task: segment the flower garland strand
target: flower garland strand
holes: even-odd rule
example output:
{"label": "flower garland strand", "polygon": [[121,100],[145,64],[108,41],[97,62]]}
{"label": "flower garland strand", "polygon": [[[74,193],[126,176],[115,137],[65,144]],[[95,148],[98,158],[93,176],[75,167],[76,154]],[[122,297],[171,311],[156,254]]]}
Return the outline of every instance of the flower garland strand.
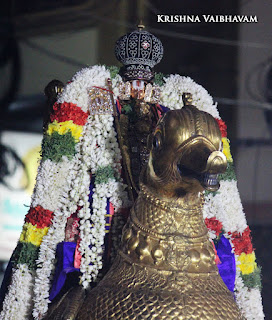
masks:
{"label": "flower garland strand", "polygon": [[[70,211],[69,208],[69,201],[63,203],[59,210],[54,213],[56,217],[53,222],[53,228],[49,229],[48,235],[44,238],[38,262],[41,263],[37,271],[36,286],[34,299],[35,301],[33,314],[36,319],[40,319],[47,310],[49,291],[49,280],[52,274],[54,268],[53,261],[53,257],[57,243],[63,241],[66,220],[73,211],[75,212],[77,204],[81,207],[78,213],[80,220],[80,235],[81,239],[79,249],[82,256],[80,269],[82,273],[81,282],[84,287],[87,287],[90,282],[96,279],[98,273],[102,266],[101,255],[105,232],[105,215],[107,200],[106,196],[110,198],[117,211],[126,198],[125,191],[126,186],[120,181],[120,173],[121,169],[120,160],[121,156],[116,138],[116,134],[113,128],[113,116],[99,115],[101,116],[89,116],[78,143],[75,150],[77,152],[75,162],[72,166],[74,169],[71,176],[72,184],[65,189],[70,191],[66,198],[71,198]],[[90,81],[86,82],[86,76],[93,72],[96,67],[89,69],[85,69],[81,71],[74,77],[74,81],[69,84],[70,90],[63,93],[58,101],[62,111],[61,125],[67,120],[64,115],[62,105],[75,106],[74,102],[79,101],[69,97],[69,93],[73,90],[73,86],[81,85],[84,94],[80,97],[86,100],[80,100],[84,106],[80,110],[86,110],[86,104],[88,101],[88,89],[90,85]],[[88,199],[90,179],[89,169],[94,175],[98,168],[107,167],[108,165],[112,166],[116,176],[119,181],[108,181],[108,184],[100,187],[96,186],[93,199],[92,218],[90,214]],[[48,128],[49,134],[57,133],[67,134],[68,130],[60,130],[60,126],[56,126],[53,122],[53,126]],[[57,230],[61,230],[61,236],[56,237]],[[63,101],[63,96],[70,100],[71,102]],[[112,194],[108,191],[106,195],[104,190],[111,190]],[[104,71],[105,67],[97,67],[101,70]],[[62,221],[57,220],[61,215]],[[66,207],[66,214],[62,214]],[[43,262],[46,257],[47,263]],[[104,83],[107,81],[104,77]],[[54,122],[55,118],[51,117]]]}
{"label": "flower garland strand", "polygon": [[20,264],[18,268],[13,270],[12,279],[12,283],[3,303],[3,308],[0,317],[1,320],[15,320],[28,319],[31,313],[32,305],[31,299],[32,295],[33,279],[33,274],[29,270],[27,264]]}
{"label": "flower garland strand", "polygon": [[161,87],[161,95],[160,104],[172,110],[180,109],[184,106],[182,97],[184,93],[188,93],[188,92],[192,94],[192,105],[195,105],[199,110],[207,112],[211,114],[215,118],[220,119],[220,117],[217,109],[217,105],[213,103],[213,99],[206,90],[200,85],[196,83],[189,77],[182,76],[175,74],[163,78],[165,83]]}
{"label": "flower garland strand", "polygon": [[[87,125],[87,132],[82,146],[83,160],[91,170],[92,174],[96,175],[94,192],[92,200],[92,216],[87,205],[88,199],[84,196],[88,194],[89,184],[85,186],[85,190],[81,196],[85,201],[80,204],[84,207],[79,211],[80,223],[80,230],[81,240],[79,249],[82,256],[80,269],[82,273],[81,282],[84,288],[87,288],[90,282],[96,281],[99,271],[102,267],[102,256],[105,233],[105,219],[107,200],[109,198],[114,205],[116,212],[123,204],[124,196],[124,192],[126,186],[121,183],[120,176],[121,167],[120,162],[121,156],[116,137],[116,134],[113,128],[113,117],[110,115],[91,116]],[[99,171],[103,172],[103,168],[112,168],[114,175],[103,183],[99,182]],[[118,189],[121,190],[121,195],[118,194]]]}
{"label": "flower garland strand", "polygon": [[[70,161],[66,178],[64,190],[58,202],[57,208],[54,213],[54,218],[46,236],[43,239],[40,249],[39,256],[37,260],[37,272],[34,289],[34,302],[33,315],[34,319],[41,319],[43,315],[47,312],[49,300],[50,281],[54,268],[55,252],[57,244],[63,241],[65,236],[65,228],[67,220],[72,213],[76,212],[78,199],[73,192],[75,185],[78,189],[77,181],[79,169],[78,169],[82,164],[80,153],[76,153],[73,159]],[[80,145],[82,140],[80,136],[78,144]],[[84,135],[84,128],[83,133]]]}
{"label": "flower garland strand", "polygon": [[[16,306],[9,297],[11,292],[17,292],[20,296],[20,288],[18,288],[20,281],[24,283],[24,291],[31,293],[21,300],[26,305],[32,305],[29,303],[34,299],[34,311],[35,309],[35,298],[33,299],[33,280],[39,284],[39,277],[35,271],[37,267],[36,260],[40,257],[44,245],[40,246],[52,225],[56,224],[57,219],[55,216],[61,194],[65,188],[67,175],[70,171],[70,166],[69,158],[75,154],[75,147],[78,137],[72,137],[70,129],[62,132],[55,132],[54,140],[49,137],[53,133],[50,132],[50,123],[49,128],[44,136],[42,152],[42,160],[38,172],[30,210],[25,219],[25,223],[17,247],[14,252],[13,257],[14,262],[13,265],[11,283],[4,301],[5,308],[1,311],[1,316],[4,320],[8,317],[7,310],[13,310]],[[28,271],[33,270],[30,274],[31,280],[24,282],[24,273],[16,272],[25,265]],[[28,314],[32,307],[27,308],[22,307],[18,315],[23,319],[28,318]],[[72,149],[63,147],[67,135],[76,141],[72,142]],[[74,116],[79,111],[77,107],[70,104],[66,106],[67,110],[73,109]],[[43,289],[43,285],[49,282],[48,272],[43,274],[45,282],[41,281],[41,289]],[[59,105],[54,105],[54,114],[57,118],[59,111]],[[81,111],[80,117],[82,122],[84,118]],[[57,151],[58,156],[56,159],[55,154],[52,150]],[[50,246],[46,246],[47,251],[50,251]],[[37,289],[34,285],[34,295]],[[16,274],[17,281],[13,281]],[[54,260],[54,253],[51,253]],[[30,301],[25,300],[29,297]],[[50,144],[47,142],[51,139]],[[73,119],[76,123],[77,119]],[[69,125],[73,124],[69,121]]]}
{"label": "flower garland strand", "polygon": [[[49,229],[47,235],[43,239],[40,249],[39,256],[37,260],[37,266],[34,290],[34,302],[33,315],[34,319],[41,319],[47,310],[49,301],[48,299],[49,295],[51,275],[54,269],[55,252],[57,244],[64,240],[64,232],[67,219],[70,216],[71,212],[75,212],[77,208],[70,200],[69,195],[69,191],[65,190],[64,191],[59,202],[58,209],[54,213],[54,219],[52,225]],[[66,185],[69,189],[72,187],[72,183],[75,173],[72,169],[79,163],[77,157],[70,165],[70,175],[68,174]]]}
{"label": "flower garland strand", "polygon": [[[222,177],[220,189],[214,193],[208,193],[205,198],[203,214],[209,231],[210,240],[218,240],[222,235],[229,240],[232,250],[234,254],[236,263],[235,294],[237,304],[245,318],[249,320],[259,320],[264,319],[264,315],[262,307],[262,301],[260,291],[261,284],[260,273],[260,269],[257,265],[255,259],[256,259],[251,240],[249,227],[247,225],[237,186],[237,182],[233,168],[233,161],[230,150],[229,141],[227,138],[226,126],[223,121],[217,119],[222,134],[223,152],[226,156],[228,162],[227,171]],[[232,199],[230,206],[229,199]]]}
{"label": "flower garland strand", "polygon": [[[17,307],[9,297],[13,295],[9,292],[17,292],[20,296],[20,288],[18,288],[20,281],[24,283],[24,288],[25,292],[30,292],[21,301],[30,306],[32,305],[33,291],[33,286],[32,284],[36,275],[35,271],[37,267],[36,263],[39,253],[40,245],[43,237],[47,232],[53,216],[51,202],[41,201],[39,204],[39,199],[44,199],[43,194],[46,199],[54,199],[54,196],[58,195],[65,181],[64,179],[57,184],[57,188],[52,188],[54,185],[55,176],[60,168],[62,172],[67,170],[66,166],[54,165],[52,164],[51,160],[42,160],[38,170],[34,192],[32,196],[32,202],[28,213],[25,218],[25,223],[18,243],[13,255],[11,283],[8,288],[7,294],[4,301],[5,308],[1,311],[0,318],[4,319],[8,318],[7,310],[12,310]],[[28,318],[27,313],[30,311],[26,308],[22,307],[22,311],[17,314],[23,319]],[[26,268],[31,278],[31,279],[25,282],[24,274],[27,273]],[[46,198],[46,194],[51,191],[56,191],[52,194],[52,198]],[[24,265],[24,272],[16,272],[22,268]],[[17,280],[13,281],[15,274]],[[25,300],[29,297],[30,301]]]}

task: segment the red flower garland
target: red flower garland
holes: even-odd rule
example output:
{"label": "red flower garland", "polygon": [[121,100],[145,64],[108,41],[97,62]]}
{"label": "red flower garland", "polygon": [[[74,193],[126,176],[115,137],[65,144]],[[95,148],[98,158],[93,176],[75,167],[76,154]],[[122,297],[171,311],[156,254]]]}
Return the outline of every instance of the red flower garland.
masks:
{"label": "red flower garland", "polygon": [[215,118],[217,119],[216,120],[219,126],[219,128],[221,132],[222,138],[225,137],[227,137],[227,127],[224,121],[220,119]]}
{"label": "red flower garland", "polygon": [[253,248],[251,238],[251,234],[250,236],[251,231],[250,231],[249,227],[247,227],[242,234],[242,235],[237,232],[233,233],[232,236],[232,242],[234,246],[235,252],[238,256],[239,255],[244,252],[245,254],[249,254],[253,252]]}
{"label": "red flower garland", "polygon": [[63,102],[65,103],[58,103],[56,102],[53,106],[53,112],[50,116],[50,119],[52,123],[55,119],[57,122],[63,122],[67,121],[72,120],[74,124],[80,125],[84,126],[86,122],[88,117],[88,114],[75,104],[71,103]]}
{"label": "red flower garland", "polygon": [[29,211],[25,218],[25,222],[31,223],[33,226],[36,225],[38,229],[39,228],[49,227],[50,224],[51,226],[52,221],[51,221],[53,216],[53,212],[49,210],[44,209],[42,206],[38,205],[37,207],[31,207]]}
{"label": "red flower garland", "polygon": [[212,218],[207,218],[205,219],[205,223],[208,229],[215,231],[215,232],[217,236],[221,233],[223,225],[222,224],[222,223],[215,218],[214,217]]}

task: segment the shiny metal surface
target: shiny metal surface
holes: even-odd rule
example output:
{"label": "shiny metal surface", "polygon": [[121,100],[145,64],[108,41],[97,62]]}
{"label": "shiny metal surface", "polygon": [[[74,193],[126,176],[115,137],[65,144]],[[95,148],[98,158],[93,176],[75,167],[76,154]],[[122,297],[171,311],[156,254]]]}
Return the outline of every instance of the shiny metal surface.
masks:
{"label": "shiny metal surface", "polygon": [[169,111],[158,124],[153,135],[149,162],[141,176],[140,191],[123,232],[121,247],[113,266],[96,288],[88,293],[76,318],[80,320],[101,319],[152,319],[213,320],[222,319],[227,320],[243,319],[231,294],[223,282],[216,267],[213,247],[208,237],[202,214],[203,196],[201,192],[203,189],[202,174],[216,174],[224,171],[225,159],[221,152],[221,134],[215,121],[208,113],[201,112],[192,106],[186,106],[181,110]]}

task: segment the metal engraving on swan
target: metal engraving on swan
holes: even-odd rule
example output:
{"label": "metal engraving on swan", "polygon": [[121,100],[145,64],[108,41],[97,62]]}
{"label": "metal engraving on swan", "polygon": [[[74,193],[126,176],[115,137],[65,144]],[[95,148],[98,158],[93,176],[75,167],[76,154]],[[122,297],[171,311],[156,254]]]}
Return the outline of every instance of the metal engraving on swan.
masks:
{"label": "metal engraving on swan", "polygon": [[221,135],[217,124],[213,117],[192,106],[185,106],[182,110],[168,111],[159,122],[149,141],[150,155],[148,164],[142,172],[140,180],[140,191],[123,231],[121,247],[111,269],[95,288],[88,293],[76,317],[80,320],[129,319],[152,319],[213,320],[217,319],[230,320],[243,319],[232,295],[223,282],[216,267],[213,247],[208,237],[202,213],[204,189],[215,190],[219,187],[217,175],[226,169],[226,158],[221,151]]}

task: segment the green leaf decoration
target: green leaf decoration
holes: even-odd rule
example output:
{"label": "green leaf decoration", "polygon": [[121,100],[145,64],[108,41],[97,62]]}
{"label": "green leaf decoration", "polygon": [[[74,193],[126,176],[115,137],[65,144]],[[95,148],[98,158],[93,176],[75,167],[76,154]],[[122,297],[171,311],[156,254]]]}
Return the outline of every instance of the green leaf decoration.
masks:
{"label": "green leaf decoration", "polygon": [[128,114],[132,112],[133,111],[131,105],[127,104],[126,104],[122,107],[122,111],[124,114]]}
{"label": "green leaf decoration", "polygon": [[30,270],[35,270],[36,268],[36,260],[38,259],[39,247],[32,244],[33,243],[18,242],[17,246],[13,254],[11,259],[13,263],[18,264],[27,264]]}
{"label": "green leaf decoration", "polygon": [[214,196],[219,192],[217,191],[211,191],[205,190],[204,193],[205,198],[206,197],[211,194]]}
{"label": "green leaf decoration", "polygon": [[228,162],[226,171],[224,172],[226,173],[221,174],[219,177],[220,180],[230,181],[232,180],[236,180],[236,176],[233,163],[229,162]]}
{"label": "green leaf decoration", "polygon": [[161,86],[164,84],[164,79],[162,79],[166,76],[162,73],[160,71],[159,73],[155,73],[154,80],[154,84]]}
{"label": "green leaf decoration", "polygon": [[60,162],[62,158],[62,156],[67,156],[70,160],[76,153],[75,147],[76,143],[73,137],[71,132],[70,131],[65,134],[61,135],[56,132],[55,132],[50,135],[45,135],[43,139],[41,155],[43,160],[49,159],[53,161],[54,162]]}
{"label": "green leaf decoration", "polygon": [[261,267],[258,266],[254,271],[253,273],[244,275],[241,274],[241,276],[243,280],[245,286],[249,288],[259,288],[260,290],[262,289],[261,276]]}
{"label": "green leaf decoration", "polygon": [[111,178],[115,179],[114,172],[114,171],[112,167],[110,166],[106,166],[104,167],[99,167],[96,172],[95,175],[95,183],[98,184],[105,183]]}
{"label": "green leaf decoration", "polygon": [[116,66],[106,66],[106,68],[110,71],[110,75],[111,79],[115,78],[116,76],[119,72],[119,68]]}
{"label": "green leaf decoration", "polygon": [[[223,180],[226,181],[230,181],[235,180],[236,182],[236,176],[233,163],[229,162],[227,164],[227,168],[225,172],[225,173],[219,175],[219,181]],[[205,190],[204,195],[207,196],[211,194],[214,196],[219,192],[220,192],[220,188],[219,190],[214,192]]]}

